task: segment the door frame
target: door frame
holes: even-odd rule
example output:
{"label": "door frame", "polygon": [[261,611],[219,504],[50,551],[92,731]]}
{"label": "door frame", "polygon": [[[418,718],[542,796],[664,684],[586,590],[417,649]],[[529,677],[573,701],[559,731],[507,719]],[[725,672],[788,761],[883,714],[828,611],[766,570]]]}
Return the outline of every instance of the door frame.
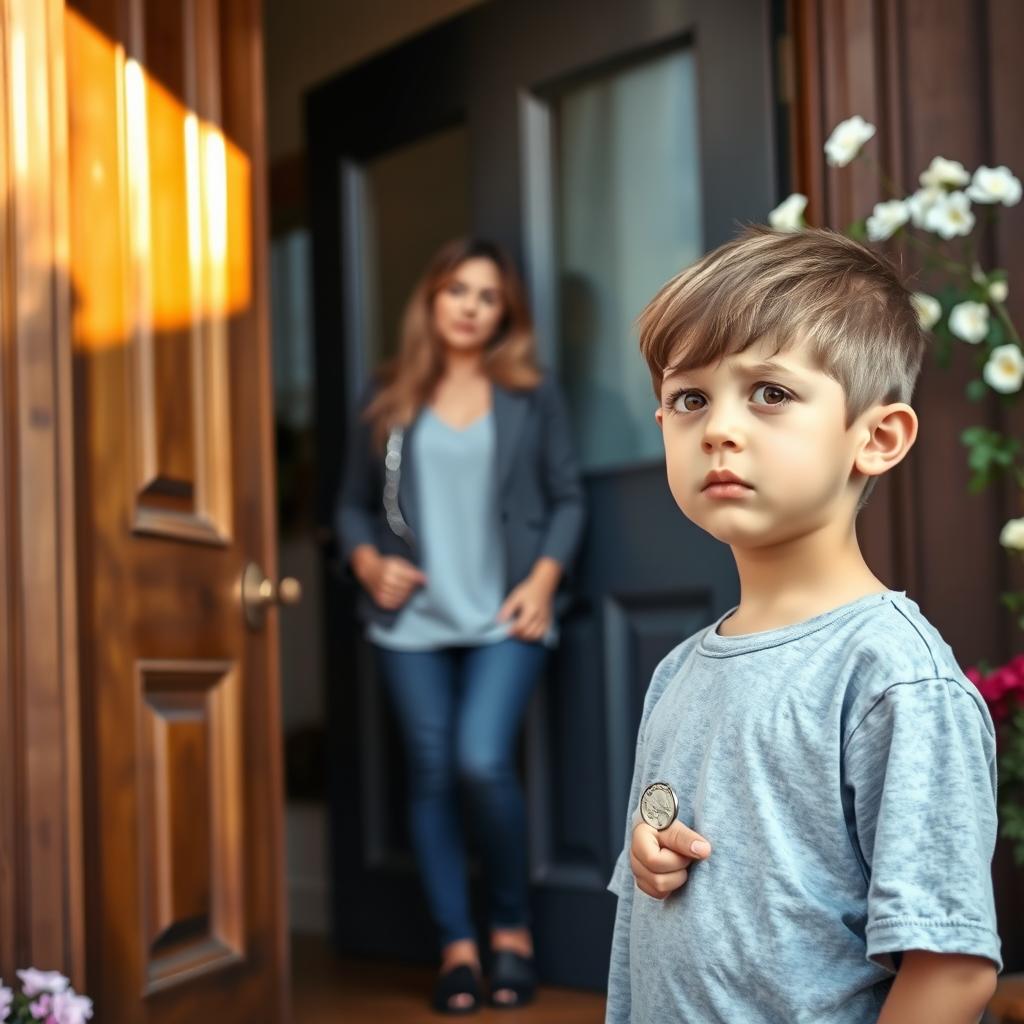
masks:
{"label": "door frame", "polygon": [[[704,238],[711,247],[732,235],[735,217],[761,219],[774,203],[780,157],[775,141],[774,54],[772,44],[775,0],[734,0],[713,10],[695,2],[636,4],[496,0],[468,11],[322,84],[307,95],[306,119],[317,368],[318,515],[325,536],[331,535],[331,513],[354,395],[360,390],[361,359],[351,354],[352,317],[346,314],[359,273],[353,266],[351,183],[353,166],[459,121],[470,129],[471,218],[476,232],[499,241],[522,260],[536,316],[541,359],[558,376],[554,334],[557,306],[548,293],[556,245],[547,223],[553,186],[549,102],[569,86],[696,42],[701,170],[704,181]],[[348,865],[387,874],[372,915],[358,914],[355,897],[336,884],[333,899],[335,942],[358,952],[426,959],[433,945],[410,861],[386,844],[392,837],[380,813],[383,757],[362,757],[344,729],[373,730],[380,701],[360,660],[366,652],[352,619],[353,586],[343,571],[325,575],[325,634],[329,723],[334,735],[344,737],[331,756],[332,877],[351,880]],[[544,735],[551,736],[550,715],[535,702],[526,726],[526,781],[539,815],[531,850],[538,935],[550,921],[567,930],[563,941],[538,948],[541,969],[564,984],[600,987],[606,971],[580,968],[611,933],[615,901],[604,889],[617,849],[626,795],[621,781],[592,809],[596,839],[581,857],[572,852],[560,861],[554,830],[543,831],[553,815],[553,795],[537,782],[547,774]],[[690,607],[694,595],[673,590],[650,597],[645,583],[629,582],[627,591],[602,591],[614,599],[605,624],[603,603],[587,600],[605,581],[579,582],[577,603],[563,622],[562,658],[571,632],[590,628],[609,641],[603,656],[620,671],[630,664],[629,629],[662,607]],[[592,718],[603,721],[611,778],[627,778],[635,727],[625,723],[636,695],[618,689]],[[666,502],[662,463],[645,459],[615,472],[628,477],[637,506],[657,500],[660,515]],[[754,130],[736,138],[717,125],[743,123],[751,110],[763,112]],[[729,607],[723,587],[699,592],[709,603],[709,619]],[[735,182],[747,179],[732,166],[759,168],[761,187],[734,192]],[[713,87],[718,75],[740,82],[735,94]],[[584,487],[609,477],[602,470],[584,471]],[[739,56],[754,45],[760,58],[752,63]],[[402,929],[389,927],[400,912]]]}
{"label": "door frame", "polygon": [[[74,488],[72,365],[70,339],[71,287],[61,265],[68,248],[68,132],[64,62],[64,0],[0,0],[0,136],[7,159],[0,162],[0,255],[0,583],[0,907],[0,976],[12,978],[15,968],[33,964],[65,973],[80,990],[85,985],[85,936]],[[29,73],[40,66],[46,74]]]}

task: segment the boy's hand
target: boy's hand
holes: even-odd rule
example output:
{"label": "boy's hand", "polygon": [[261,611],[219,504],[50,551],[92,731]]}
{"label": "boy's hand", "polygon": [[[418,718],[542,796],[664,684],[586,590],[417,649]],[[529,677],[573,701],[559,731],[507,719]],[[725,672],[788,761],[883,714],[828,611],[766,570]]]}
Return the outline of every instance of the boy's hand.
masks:
{"label": "boy's hand", "polygon": [[681,887],[687,880],[689,867],[693,862],[706,859],[711,853],[710,844],[701,836],[677,820],[661,833],[645,823],[639,823],[633,830],[630,851],[630,863],[639,889],[655,899],[663,899]]}

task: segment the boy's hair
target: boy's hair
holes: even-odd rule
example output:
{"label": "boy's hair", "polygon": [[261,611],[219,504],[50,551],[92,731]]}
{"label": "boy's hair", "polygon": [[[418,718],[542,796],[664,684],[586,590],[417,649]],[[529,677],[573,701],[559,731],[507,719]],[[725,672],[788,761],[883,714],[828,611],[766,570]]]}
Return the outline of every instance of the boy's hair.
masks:
{"label": "boy's hair", "polygon": [[659,399],[665,370],[688,370],[714,363],[728,354],[742,352],[761,339],[770,339],[780,352],[798,341],[805,341],[820,369],[840,383],[846,396],[846,425],[875,403],[910,402],[927,343],[908,290],[895,266],[879,252],[835,232],[817,229],[783,232],[752,226],[675,276],[658,292],[638,318],[640,348],[651,372],[654,390]]}
{"label": "boy's hair", "polygon": [[927,340],[898,269],[884,255],[836,232],[814,228],[798,231],[776,231],[756,225],[688,266],[658,292],[639,316],[640,350],[647,361],[655,394],[660,398],[664,373],[709,366],[726,355],[743,351],[763,338],[773,341],[779,351],[805,340],[821,371],[841,384],[846,395],[847,426],[876,402],[909,401],[924,357]]}

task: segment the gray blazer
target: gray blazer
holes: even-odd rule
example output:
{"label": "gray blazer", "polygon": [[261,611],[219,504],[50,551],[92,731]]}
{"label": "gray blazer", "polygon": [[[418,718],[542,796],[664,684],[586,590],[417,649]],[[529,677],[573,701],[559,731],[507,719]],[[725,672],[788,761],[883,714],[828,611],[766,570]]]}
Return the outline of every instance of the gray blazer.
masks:
{"label": "gray blazer", "polygon": [[[495,540],[503,546],[509,590],[526,577],[540,556],[555,558],[567,573],[579,546],[584,520],[583,492],[563,400],[556,383],[546,376],[533,391],[511,391],[493,385],[500,523],[500,535]],[[416,422],[405,432],[397,504],[414,538],[406,541],[388,525],[383,502],[385,472],[383,455],[371,446],[371,427],[362,417],[368,397],[350,431],[347,460],[335,509],[335,526],[346,565],[357,545],[372,544],[384,555],[399,555],[419,565],[415,476],[417,468],[411,454]],[[362,619],[386,625],[393,622],[398,612],[383,610],[363,591],[359,607]],[[563,589],[556,600],[556,610],[562,610],[567,600]]]}

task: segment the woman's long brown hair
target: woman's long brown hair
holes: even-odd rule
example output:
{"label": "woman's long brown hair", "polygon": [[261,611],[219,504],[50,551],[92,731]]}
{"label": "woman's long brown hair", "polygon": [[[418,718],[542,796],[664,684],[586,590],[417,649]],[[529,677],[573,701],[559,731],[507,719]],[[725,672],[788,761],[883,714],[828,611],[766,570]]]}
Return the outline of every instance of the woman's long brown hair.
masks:
{"label": "woman's long brown hair", "polygon": [[389,431],[396,426],[408,426],[431,397],[444,372],[444,357],[442,343],[434,328],[433,307],[435,297],[462,263],[475,258],[487,258],[498,267],[502,281],[503,316],[495,335],[488,343],[484,358],[484,371],[494,383],[511,390],[526,390],[536,387],[542,377],[536,363],[533,327],[521,280],[512,262],[500,247],[491,242],[475,239],[458,239],[444,245],[435,255],[411,294],[404,313],[398,354],[378,374],[380,387],[363,415],[372,425],[373,443],[382,450]]}

